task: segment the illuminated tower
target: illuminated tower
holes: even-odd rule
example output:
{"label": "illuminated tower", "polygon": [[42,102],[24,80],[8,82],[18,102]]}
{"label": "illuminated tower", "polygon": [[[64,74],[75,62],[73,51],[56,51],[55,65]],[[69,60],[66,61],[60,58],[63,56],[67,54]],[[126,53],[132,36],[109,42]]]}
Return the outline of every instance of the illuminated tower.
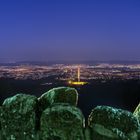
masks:
{"label": "illuminated tower", "polygon": [[77,85],[78,86],[87,84],[87,82],[84,82],[80,80],[80,67],[78,65],[77,74],[77,81],[69,81],[68,83],[72,85]]}
{"label": "illuminated tower", "polygon": [[80,82],[80,67],[78,67],[78,76],[77,74],[78,78],[78,82]]}

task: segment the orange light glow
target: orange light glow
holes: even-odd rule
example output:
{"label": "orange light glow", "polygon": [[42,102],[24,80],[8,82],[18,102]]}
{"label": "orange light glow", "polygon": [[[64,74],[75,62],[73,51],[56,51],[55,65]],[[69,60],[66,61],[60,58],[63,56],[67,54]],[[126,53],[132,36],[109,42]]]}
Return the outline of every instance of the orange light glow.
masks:
{"label": "orange light glow", "polygon": [[84,85],[88,83],[86,82],[84,82],[72,81],[67,82],[72,85]]}

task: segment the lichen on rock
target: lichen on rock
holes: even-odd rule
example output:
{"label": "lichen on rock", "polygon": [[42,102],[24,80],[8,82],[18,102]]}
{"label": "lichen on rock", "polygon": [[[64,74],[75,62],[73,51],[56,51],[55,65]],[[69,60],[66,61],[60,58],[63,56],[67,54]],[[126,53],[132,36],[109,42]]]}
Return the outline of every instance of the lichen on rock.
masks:
{"label": "lichen on rock", "polygon": [[0,105],[0,140],[2,140],[2,133],[1,130],[2,132],[1,127],[1,119],[2,107]]}
{"label": "lichen on rock", "polygon": [[134,114],[134,117],[135,115],[138,119],[140,123],[140,102],[139,104],[136,108],[133,114]]}
{"label": "lichen on rock", "polygon": [[41,117],[41,136],[42,140],[51,140],[49,139],[54,138],[57,140],[84,140],[84,136],[83,129],[84,131],[85,120],[83,115],[81,111],[77,108],[76,107],[65,104],[56,104],[58,105],[54,105],[46,109],[43,113]]}
{"label": "lichen on rock", "polygon": [[68,103],[68,104],[76,106],[77,104],[78,98],[78,94],[76,89],[68,87],[57,87],[59,88],[54,88],[45,93],[38,99],[39,101],[40,110],[42,111],[51,105],[58,103]]}
{"label": "lichen on rock", "polygon": [[36,114],[37,98],[34,96],[22,94],[18,94],[14,96],[5,100],[2,106],[1,120],[2,132],[3,135],[6,140],[35,140],[36,118]]}
{"label": "lichen on rock", "polygon": [[[138,118],[139,122],[140,125],[140,102],[139,104],[136,108],[133,114],[134,114],[135,117]],[[139,129],[139,134],[138,132],[139,138],[140,140],[140,127]]]}
{"label": "lichen on rock", "polygon": [[94,138],[96,140],[138,140],[138,131],[140,126],[139,125],[137,118],[133,116],[133,114],[128,111],[123,110],[114,108],[113,107],[103,106],[99,106],[92,110],[92,111],[89,117],[88,124],[89,122],[89,126],[92,132],[92,138]]}
{"label": "lichen on rock", "polygon": [[139,104],[133,115],[131,112],[107,106],[98,106],[92,110],[88,120],[88,125],[85,129],[85,119],[80,109],[76,107],[78,99],[78,94],[76,89],[67,87],[61,87],[55,88],[50,90],[42,95],[38,100],[37,97],[25,94],[18,94],[12,97],[6,99],[0,108],[0,140],[140,140],[140,106]]}

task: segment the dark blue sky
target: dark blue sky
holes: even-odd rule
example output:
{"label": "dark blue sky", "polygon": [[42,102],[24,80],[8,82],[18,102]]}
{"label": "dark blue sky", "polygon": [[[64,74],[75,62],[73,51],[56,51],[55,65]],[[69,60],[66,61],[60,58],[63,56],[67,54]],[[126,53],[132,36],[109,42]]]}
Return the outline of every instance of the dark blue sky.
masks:
{"label": "dark blue sky", "polygon": [[140,0],[1,0],[0,3],[0,62],[7,62],[28,60],[32,61],[36,61],[69,60],[140,60]]}

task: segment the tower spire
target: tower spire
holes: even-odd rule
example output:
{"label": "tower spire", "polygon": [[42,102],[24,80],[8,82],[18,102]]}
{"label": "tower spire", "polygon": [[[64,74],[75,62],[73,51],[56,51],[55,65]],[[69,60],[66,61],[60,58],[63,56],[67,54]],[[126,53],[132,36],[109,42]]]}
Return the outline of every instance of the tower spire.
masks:
{"label": "tower spire", "polygon": [[69,81],[68,83],[72,85],[76,85],[79,86],[87,84],[87,82],[85,82],[81,81],[80,75],[81,77],[80,73],[81,75],[80,71],[81,67],[79,66],[75,69],[77,69],[76,72],[77,70],[76,74],[77,72],[77,80],[75,81]]}
{"label": "tower spire", "polygon": [[78,82],[80,82],[80,67],[78,67]]}

